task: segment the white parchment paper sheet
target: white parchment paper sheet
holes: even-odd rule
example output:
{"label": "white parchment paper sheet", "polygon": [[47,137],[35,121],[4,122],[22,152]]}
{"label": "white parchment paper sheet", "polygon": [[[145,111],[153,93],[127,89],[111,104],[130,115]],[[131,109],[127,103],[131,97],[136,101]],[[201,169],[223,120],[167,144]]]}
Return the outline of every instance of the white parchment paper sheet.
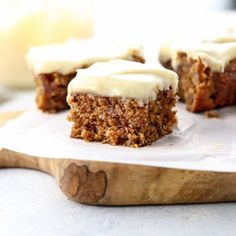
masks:
{"label": "white parchment paper sheet", "polygon": [[202,114],[194,114],[186,111],[183,104],[178,104],[178,116],[179,122],[178,126],[173,133],[154,143],[153,145],[137,149],[120,146],[113,146],[106,144],[87,142],[69,137],[70,133],[71,123],[66,120],[67,111],[59,114],[44,114],[34,108],[26,112],[18,118],[9,122],[0,129],[0,146],[11,150],[35,156],[51,158],[64,158],[113,162],[139,164],[153,166],[168,167],[185,169],[204,170],[232,172],[236,172],[236,107],[231,107],[220,109],[220,119],[208,119]]}

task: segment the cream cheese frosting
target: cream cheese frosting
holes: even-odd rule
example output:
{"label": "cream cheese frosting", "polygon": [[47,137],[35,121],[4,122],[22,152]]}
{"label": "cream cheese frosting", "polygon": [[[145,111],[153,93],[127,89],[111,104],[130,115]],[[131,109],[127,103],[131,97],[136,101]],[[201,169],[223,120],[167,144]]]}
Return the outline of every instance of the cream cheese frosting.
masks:
{"label": "cream cheese frosting", "polygon": [[185,44],[187,43],[178,44],[180,43],[167,43],[162,45],[160,49],[159,56],[160,61],[163,62],[170,60],[173,68],[176,69],[180,62],[178,56],[178,52],[182,52],[186,53],[189,58],[197,59],[200,58],[205,65],[210,67],[213,71],[222,72],[224,71],[224,69],[228,62],[235,58],[236,58],[236,40],[235,42],[219,43],[212,43],[208,42],[204,43],[203,42],[199,43]]}
{"label": "cream cheese frosting", "polygon": [[143,56],[143,51],[140,45],[131,46],[122,44],[112,45],[104,42],[100,43],[96,43],[93,41],[82,41],[70,40],[62,44],[57,44],[47,45],[36,47],[31,47],[26,57],[29,67],[33,72],[34,74],[49,73],[57,72],[63,74],[67,74],[72,72],[79,68],[81,68],[84,66],[89,66],[96,62],[107,61],[113,59],[125,59],[130,60],[133,54]]}
{"label": "cream cheese frosting", "polygon": [[236,42],[236,29],[234,28],[230,28],[223,33],[218,33],[218,32],[216,33],[212,36],[202,40],[204,41],[202,42],[218,43],[223,43]]}
{"label": "cream cheese frosting", "polygon": [[157,97],[158,90],[169,90],[171,87],[174,92],[176,92],[178,83],[178,77],[176,73],[166,69],[160,65],[151,65],[123,60],[114,60],[107,62],[98,62],[86,69],[78,69],[76,77],[69,83],[68,90],[68,98],[75,92],[79,92],[90,93],[102,96],[120,96],[126,98],[133,98],[138,99],[141,101],[153,100]]}

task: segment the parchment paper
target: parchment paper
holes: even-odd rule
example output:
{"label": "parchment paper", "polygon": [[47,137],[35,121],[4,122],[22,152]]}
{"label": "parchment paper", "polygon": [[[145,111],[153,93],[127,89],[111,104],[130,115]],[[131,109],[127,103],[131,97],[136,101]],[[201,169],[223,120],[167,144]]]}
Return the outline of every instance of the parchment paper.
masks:
{"label": "parchment paper", "polygon": [[208,119],[202,114],[194,114],[186,111],[183,104],[178,104],[178,116],[179,122],[173,133],[154,143],[153,145],[136,149],[122,146],[113,146],[106,144],[87,142],[69,137],[70,133],[71,123],[66,120],[68,111],[57,114],[44,114],[35,108],[30,109],[18,118],[7,123],[4,127],[0,128],[0,147],[35,156],[51,158],[64,158],[113,162],[138,164],[143,165],[166,167],[186,169],[201,170],[236,172],[236,107],[232,107],[224,108],[219,110],[220,118]]}

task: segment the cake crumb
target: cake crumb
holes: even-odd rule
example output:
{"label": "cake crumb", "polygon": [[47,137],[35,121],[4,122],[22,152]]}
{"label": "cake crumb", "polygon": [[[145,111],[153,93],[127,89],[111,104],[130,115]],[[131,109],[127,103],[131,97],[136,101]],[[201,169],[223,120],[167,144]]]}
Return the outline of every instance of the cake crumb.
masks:
{"label": "cake crumb", "polygon": [[171,90],[164,91],[159,91],[155,100],[151,100],[147,102],[142,106],[139,105],[139,100],[132,98],[115,97],[103,97],[103,96],[86,93],[75,92],[71,94],[68,101],[71,107],[68,117],[67,117],[69,121],[73,122],[71,133],[71,138],[79,138],[89,142],[93,141],[112,144],[110,145],[122,145],[136,148],[149,145],[153,142],[171,133],[176,121],[176,113],[174,109],[176,102],[176,98],[175,93]]}
{"label": "cake crumb", "polygon": [[220,118],[219,112],[218,112],[215,110],[212,110],[204,112],[205,117],[210,119],[213,118]]}

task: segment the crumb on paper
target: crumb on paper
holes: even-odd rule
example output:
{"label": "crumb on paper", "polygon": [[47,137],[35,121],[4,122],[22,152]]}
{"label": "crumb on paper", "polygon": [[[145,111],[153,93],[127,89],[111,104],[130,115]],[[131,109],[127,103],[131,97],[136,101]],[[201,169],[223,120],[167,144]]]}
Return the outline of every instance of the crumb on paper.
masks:
{"label": "crumb on paper", "polygon": [[205,117],[210,119],[211,118],[220,118],[219,112],[215,110],[212,110],[204,112]]}

